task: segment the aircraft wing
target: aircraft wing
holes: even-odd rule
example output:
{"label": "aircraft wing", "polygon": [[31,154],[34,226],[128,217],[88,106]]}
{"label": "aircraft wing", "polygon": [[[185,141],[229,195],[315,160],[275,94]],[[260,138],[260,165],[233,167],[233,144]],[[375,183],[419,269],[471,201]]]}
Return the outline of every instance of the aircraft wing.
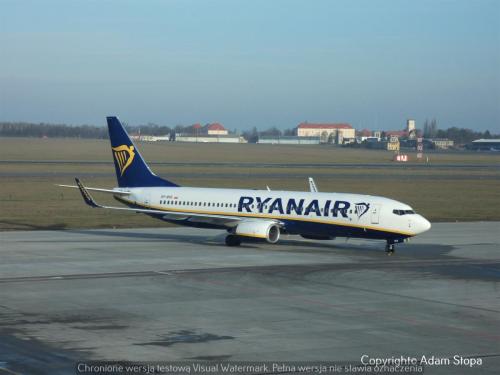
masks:
{"label": "aircraft wing", "polygon": [[198,213],[182,212],[163,210],[132,208],[107,206],[101,205],[95,202],[95,201],[78,178],[75,178],[76,183],[86,204],[94,208],[101,208],[135,212],[148,214],[163,215],[164,219],[182,221],[187,220],[193,222],[214,224],[217,225],[229,227],[233,227],[242,221],[247,219],[233,216],[200,214]]}

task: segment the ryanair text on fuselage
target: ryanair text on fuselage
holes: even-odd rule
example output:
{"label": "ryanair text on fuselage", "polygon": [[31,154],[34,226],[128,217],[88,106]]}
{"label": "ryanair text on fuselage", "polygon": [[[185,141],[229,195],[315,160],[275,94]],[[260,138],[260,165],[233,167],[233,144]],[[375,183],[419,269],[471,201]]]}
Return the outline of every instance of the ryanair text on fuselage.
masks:
{"label": "ryanair text on fuselage", "polygon": [[[272,214],[275,213],[290,215],[295,214],[305,216],[314,215],[324,217],[340,217],[348,218],[351,205],[349,201],[335,200],[327,200],[321,203],[316,198],[308,202],[304,199],[300,199],[290,198],[284,202],[282,198],[270,198],[243,196],[239,198],[238,207],[238,212],[255,213],[255,212]],[[369,209],[369,203],[356,203],[354,212],[359,220]]]}

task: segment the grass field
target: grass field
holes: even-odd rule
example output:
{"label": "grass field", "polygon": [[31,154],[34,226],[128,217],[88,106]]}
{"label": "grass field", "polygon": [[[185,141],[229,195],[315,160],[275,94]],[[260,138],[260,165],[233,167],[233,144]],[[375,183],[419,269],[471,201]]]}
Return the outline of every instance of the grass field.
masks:
{"label": "grass field", "polygon": [[[141,143],[138,148],[149,162],[166,163],[189,163],[185,165],[153,165],[155,172],[182,185],[193,186],[246,188],[265,188],[267,184],[274,190],[307,190],[307,176],[313,176],[322,191],[351,192],[387,196],[409,204],[432,221],[500,220],[500,155],[479,153],[431,153],[428,167],[408,166],[380,168],[377,163],[390,163],[393,153],[382,151],[343,149],[326,146],[237,145],[162,143]],[[87,186],[112,187],[116,184],[108,140],[48,139],[20,139],[0,138],[0,230],[165,226],[166,224],[143,215],[92,209],[84,205],[77,191],[59,188],[53,184],[73,184],[73,176],[80,176]],[[18,163],[10,164],[3,162],[8,160],[41,161],[72,161],[105,162],[97,164]],[[94,197],[100,202],[118,204],[109,195],[95,193]],[[333,163],[373,164],[373,166],[331,167]],[[294,164],[290,167],[262,166],[261,163]],[[228,164],[205,166],[190,163],[221,163]],[[437,164],[449,164],[438,168],[432,168]],[[316,164],[312,168],[301,164]]]}

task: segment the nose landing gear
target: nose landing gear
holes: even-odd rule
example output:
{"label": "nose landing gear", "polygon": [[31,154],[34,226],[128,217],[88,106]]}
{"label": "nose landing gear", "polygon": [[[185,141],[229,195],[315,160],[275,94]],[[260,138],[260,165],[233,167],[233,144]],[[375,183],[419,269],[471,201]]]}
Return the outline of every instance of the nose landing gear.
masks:
{"label": "nose landing gear", "polygon": [[392,256],[394,254],[395,250],[395,245],[394,241],[388,240],[387,241],[386,245],[385,250],[388,256]]}

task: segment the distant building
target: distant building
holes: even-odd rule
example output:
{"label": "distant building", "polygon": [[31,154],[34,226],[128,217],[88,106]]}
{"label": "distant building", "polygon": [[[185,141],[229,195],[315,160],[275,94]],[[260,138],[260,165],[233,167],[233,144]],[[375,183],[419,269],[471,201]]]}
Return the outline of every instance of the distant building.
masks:
{"label": "distant building", "polygon": [[398,139],[405,138],[409,140],[413,140],[417,138],[419,134],[418,130],[416,129],[416,125],[415,120],[411,119],[407,119],[406,125],[405,129],[401,130],[392,130],[384,131],[385,135],[388,139],[391,137],[397,137]]}
{"label": "distant building", "polygon": [[399,151],[400,149],[400,145],[399,138],[395,136],[391,136],[389,140],[386,144],[386,146],[387,150],[392,151]]}
{"label": "distant building", "polygon": [[412,119],[408,119],[407,122],[406,131],[409,139],[415,139],[417,136],[417,132],[415,122],[416,121]]}
{"label": "distant building", "polygon": [[367,140],[366,144],[367,148],[374,149],[381,149],[391,151],[400,151],[400,143],[398,138],[396,137],[392,137],[388,140],[380,141],[376,141],[376,138],[372,141]]}
{"label": "distant building", "polygon": [[500,139],[479,139],[474,141],[467,145],[466,144],[466,148],[473,150],[482,151],[500,151]]}
{"label": "distant building", "polygon": [[257,143],[262,144],[297,144],[304,145],[321,144],[321,137],[293,136],[260,136]]}
{"label": "distant building", "polygon": [[216,123],[206,124],[205,126],[201,126],[198,122],[189,127],[185,128],[183,134],[185,135],[204,136],[202,135],[217,136],[222,136],[230,134],[220,123]]}
{"label": "distant building", "polygon": [[363,137],[367,138],[368,137],[372,137],[372,131],[368,129],[363,129],[361,130],[356,132],[356,135],[359,137]]}
{"label": "distant building", "polygon": [[209,135],[228,135],[228,131],[219,123],[211,123],[213,124],[208,124],[203,127],[204,132]]}
{"label": "distant building", "polygon": [[[356,141],[359,143],[367,142],[380,141],[380,132],[372,132],[372,131],[368,129],[364,129],[356,132]],[[377,133],[379,133],[379,137],[374,136]]]}
{"label": "distant building", "polygon": [[386,138],[389,139],[392,137],[401,138],[407,137],[408,135],[407,131],[405,130],[397,130],[393,131],[385,131]]}
{"label": "distant building", "polygon": [[380,138],[374,137],[374,136],[372,137],[362,137],[360,140],[363,142],[380,142]]}
{"label": "distant building", "polygon": [[298,137],[320,137],[322,143],[334,143],[341,144],[354,141],[355,137],[355,129],[350,124],[344,123],[310,123],[304,122],[299,124],[296,129]]}
{"label": "distant building", "polygon": [[439,149],[447,149],[454,146],[454,141],[449,139],[436,138],[434,139],[429,139],[429,140],[434,147],[434,148]]}
{"label": "distant building", "polygon": [[203,127],[198,123],[193,124],[193,125],[186,129],[186,133],[197,134],[195,135],[203,134],[204,132]]}
{"label": "distant building", "polygon": [[138,141],[150,142],[165,141],[169,141],[169,137],[168,135],[162,136],[141,135],[140,135],[132,135],[129,137],[133,140]]}
{"label": "distant building", "polygon": [[225,135],[218,136],[210,135],[200,135],[200,136],[185,134],[176,134],[175,139],[176,142],[182,142],[205,143],[248,143],[244,138],[239,136]]}

